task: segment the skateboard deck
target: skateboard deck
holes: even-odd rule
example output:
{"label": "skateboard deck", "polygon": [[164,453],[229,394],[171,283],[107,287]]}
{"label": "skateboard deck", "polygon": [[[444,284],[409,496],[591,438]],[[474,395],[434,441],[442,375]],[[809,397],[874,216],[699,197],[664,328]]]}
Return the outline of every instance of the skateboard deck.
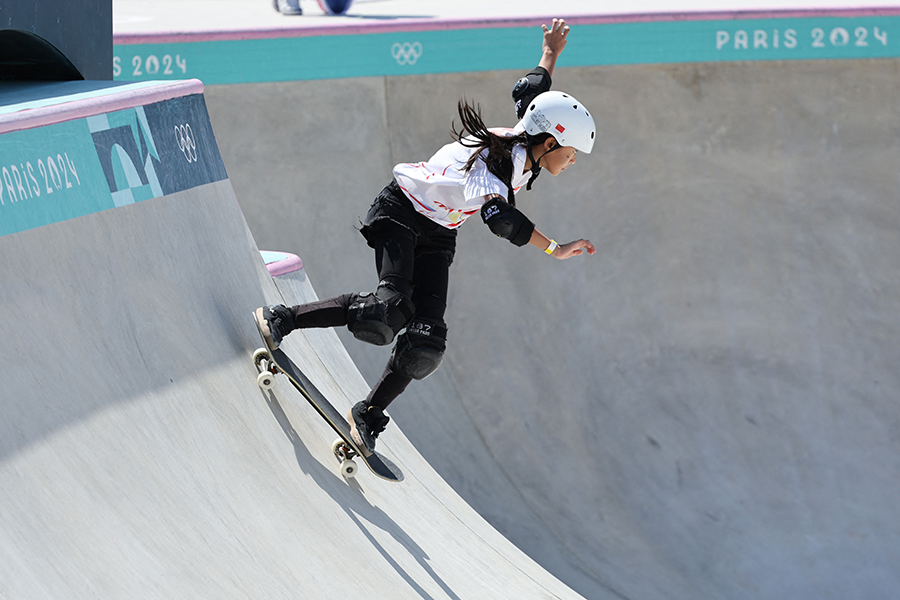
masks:
{"label": "skateboard deck", "polygon": [[[257,383],[263,389],[270,389],[274,383],[274,374],[283,373],[292,384],[340,437],[332,445],[332,450],[341,464],[341,473],[346,478],[352,478],[357,474],[354,459],[361,459],[374,474],[388,481],[401,482],[405,477],[397,465],[377,451],[369,456],[363,455],[353,441],[350,432],[350,426],[345,417],[340,413],[281,349],[272,348],[260,331],[265,347],[254,351],[253,359],[259,372]],[[260,325],[254,313],[254,320],[259,330]]]}

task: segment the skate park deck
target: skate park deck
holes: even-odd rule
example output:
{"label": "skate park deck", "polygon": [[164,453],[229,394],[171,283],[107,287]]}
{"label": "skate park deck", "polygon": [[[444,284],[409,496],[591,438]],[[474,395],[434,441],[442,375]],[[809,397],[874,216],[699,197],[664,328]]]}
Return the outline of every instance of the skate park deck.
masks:
{"label": "skate park deck", "polygon": [[[736,21],[724,48],[740,54],[720,60],[598,59],[580,49],[641,19],[609,20],[637,9],[560,2],[574,28],[554,81],[590,107],[600,126],[598,147],[559,179],[545,174],[520,202],[526,213],[557,240],[590,237],[599,255],[560,263],[499,241],[476,222],[461,230],[448,313],[450,344],[443,368],[397,400],[386,446],[413,482],[391,487],[361,478],[357,487],[339,480],[327,430],[285,384],[270,397],[255,389],[249,353],[257,345],[248,310],[283,294],[262,269],[255,247],[294,252],[303,258],[304,272],[290,290],[300,300],[339,293],[375,286],[372,259],[354,226],[396,162],[421,159],[446,140],[457,100],[463,95],[480,102],[489,123],[511,125],[510,84],[538,60],[541,5],[525,4],[485,19],[517,19],[507,31],[523,50],[514,65],[488,45],[469,71],[426,64],[410,75],[368,66],[351,76],[291,72],[282,80],[249,78],[250,68],[172,74],[208,80],[204,93],[228,181],[2,237],[4,305],[21,318],[4,322],[3,543],[1,590],[11,597],[328,597],[376,591],[391,598],[891,598],[900,580],[900,531],[895,512],[900,446],[897,240],[897,60],[891,7],[811,4],[827,14],[715,14],[714,22]],[[303,17],[281,17],[266,3],[185,3],[176,26],[166,4],[119,2],[116,36],[123,81],[134,63],[196,50],[171,33],[202,32],[210,45],[273,29],[336,26],[423,29],[422,19],[460,23],[479,11],[465,3],[416,3],[430,8],[451,4],[469,12],[424,14],[398,2],[358,2],[359,16],[341,21],[316,14],[310,2]],[[386,351],[364,347],[340,331],[289,337],[289,352],[315,364],[323,386],[345,403],[360,397],[384,366]],[[822,19],[803,31],[810,55],[772,56],[753,46],[754,31],[783,31],[808,18]],[[684,11],[751,10],[747,3],[684,4]],[[668,24],[678,20],[667,5],[632,5]],[[863,26],[872,45],[839,44]],[[334,559],[352,546],[357,571]],[[748,32],[748,50],[735,45],[735,31]],[[409,19],[378,18],[375,9]],[[62,378],[46,381],[50,363]],[[880,48],[875,27],[889,36]]]}

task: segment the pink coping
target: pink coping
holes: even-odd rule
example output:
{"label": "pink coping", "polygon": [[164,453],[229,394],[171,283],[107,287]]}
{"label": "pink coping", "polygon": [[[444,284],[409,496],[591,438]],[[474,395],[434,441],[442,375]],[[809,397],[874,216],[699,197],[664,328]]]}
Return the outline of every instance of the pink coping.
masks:
{"label": "pink coping", "polygon": [[0,115],[0,134],[15,131],[40,127],[62,122],[144,105],[183,96],[202,93],[204,88],[201,80],[191,79],[171,82],[160,82],[156,85],[147,85],[134,89],[127,89],[127,86],[108,88],[108,93],[100,96],[85,98],[78,98],[76,93],[69,102],[63,97],[59,104],[34,108],[26,108],[20,111]]}
{"label": "pink coping", "polygon": [[266,251],[260,251],[270,275],[275,277],[298,271],[302,269],[302,261],[298,256],[289,253]]}

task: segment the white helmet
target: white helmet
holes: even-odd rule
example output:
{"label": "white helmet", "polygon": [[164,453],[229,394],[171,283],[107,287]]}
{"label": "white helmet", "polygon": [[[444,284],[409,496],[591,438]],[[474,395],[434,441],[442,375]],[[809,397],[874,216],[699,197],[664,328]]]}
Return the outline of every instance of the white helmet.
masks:
{"label": "white helmet", "polygon": [[533,136],[546,132],[551,134],[561,146],[570,146],[581,152],[589,154],[594,144],[596,129],[592,116],[577,99],[565,93],[557,91],[549,91],[538,95],[531,102],[525,112],[520,124],[528,134]]}

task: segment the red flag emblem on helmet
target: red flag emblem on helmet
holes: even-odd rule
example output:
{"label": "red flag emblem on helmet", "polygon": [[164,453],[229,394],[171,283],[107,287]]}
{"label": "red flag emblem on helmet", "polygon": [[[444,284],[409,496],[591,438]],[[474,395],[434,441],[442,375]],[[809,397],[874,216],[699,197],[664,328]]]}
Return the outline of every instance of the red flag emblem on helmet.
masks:
{"label": "red flag emblem on helmet", "polygon": [[564,128],[561,124],[557,124],[555,128],[559,133],[563,133],[565,130],[565,126]]}

